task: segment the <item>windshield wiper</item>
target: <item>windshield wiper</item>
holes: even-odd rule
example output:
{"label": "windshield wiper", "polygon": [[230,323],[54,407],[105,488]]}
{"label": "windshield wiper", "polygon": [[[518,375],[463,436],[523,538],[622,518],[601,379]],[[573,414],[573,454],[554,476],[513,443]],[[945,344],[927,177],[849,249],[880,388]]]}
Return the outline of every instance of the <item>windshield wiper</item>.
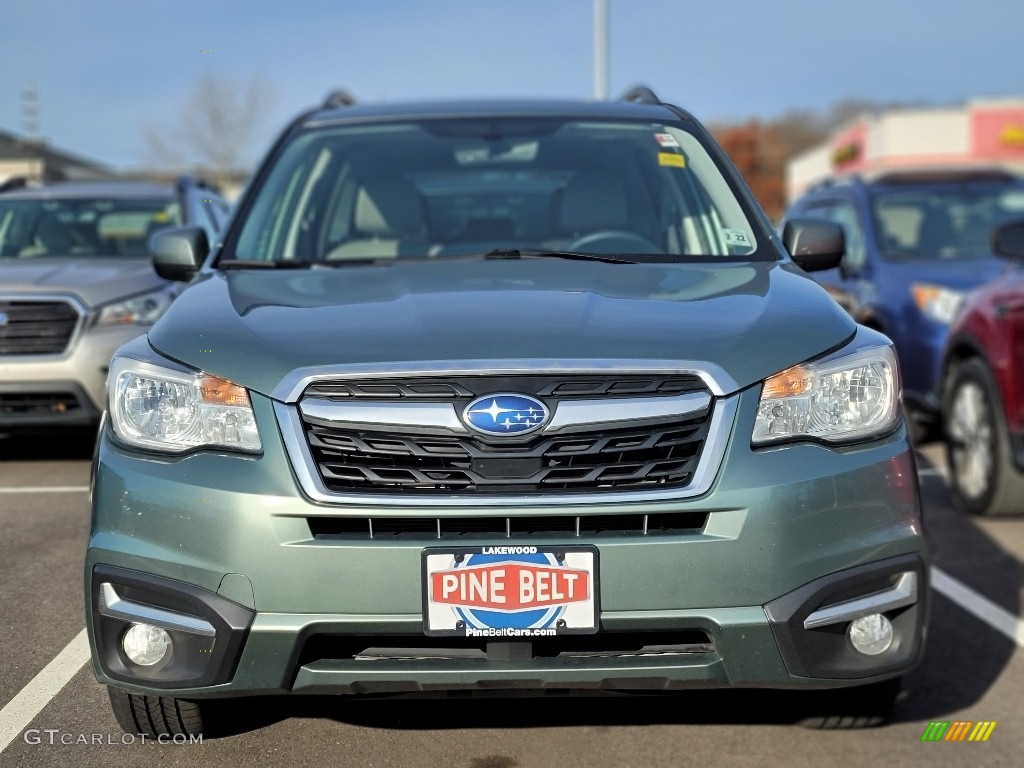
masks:
{"label": "windshield wiper", "polygon": [[222,270],[237,269],[326,269],[349,266],[371,266],[394,263],[395,259],[391,258],[381,258],[367,257],[365,258],[339,259],[328,262],[309,260],[271,260],[237,259],[222,260],[217,266]]}
{"label": "windshield wiper", "polygon": [[631,257],[616,255],[553,250],[549,251],[525,249],[495,249],[485,254],[484,258],[490,260],[530,258],[554,258],[574,260],[596,261],[605,263],[624,264],[636,264],[641,263],[636,259]]}
{"label": "windshield wiper", "polygon": [[217,266],[221,270],[244,269],[300,269],[313,268],[320,263],[306,260],[296,260],[282,261],[247,259],[227,259],[219,262]]}

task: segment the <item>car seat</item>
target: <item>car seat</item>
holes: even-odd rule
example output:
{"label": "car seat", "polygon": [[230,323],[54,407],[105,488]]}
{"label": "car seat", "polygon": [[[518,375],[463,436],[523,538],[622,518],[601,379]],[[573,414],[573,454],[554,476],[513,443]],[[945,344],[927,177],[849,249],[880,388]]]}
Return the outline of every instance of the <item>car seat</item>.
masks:
{"label": "car seat", "polygon": [[627,228],[629,223],[627,196],[623,185],[612,173],[605,171],[588,171],[579,174],[569,181],[562,193],[559,220],[560,229],[570,242],[597,231]]}
{"label": "car seat", "polygon": [[420,254],[426,251],[426,223],[423,199],[412,182],[399,178],[367,180],[358,192],[354,207],[352,235],[347,241],[331,249],[326,256],[326,260],[392,257],[405,254]]}

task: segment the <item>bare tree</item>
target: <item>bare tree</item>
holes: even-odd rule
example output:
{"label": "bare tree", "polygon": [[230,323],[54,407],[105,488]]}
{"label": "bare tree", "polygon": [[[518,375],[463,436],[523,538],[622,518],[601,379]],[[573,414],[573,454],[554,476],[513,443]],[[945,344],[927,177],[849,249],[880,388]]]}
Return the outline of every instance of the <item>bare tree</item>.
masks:
{"label": "bare tree", "polygon": [[198,79],[180,107],[176,121],[166,126],[145,125],[143,130],[149,161],[164,166],[203,168],[219,182],[240,171],[246,158],[246,152],[261,121],[266,118],[276,99],[273,87],[261,77],[253,76],[243,87],[225,75],[209,70]]}

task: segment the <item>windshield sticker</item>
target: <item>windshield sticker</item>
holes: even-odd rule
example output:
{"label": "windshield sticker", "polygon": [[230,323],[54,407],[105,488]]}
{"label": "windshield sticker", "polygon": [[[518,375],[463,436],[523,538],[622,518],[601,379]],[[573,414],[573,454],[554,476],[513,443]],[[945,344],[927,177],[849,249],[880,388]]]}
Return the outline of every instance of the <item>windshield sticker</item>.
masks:
{"label": "windshield sticker", "polygon": [[663,147],[670,147],[677,148],[680,146],[674,135],[667,133],[655,133],[654,137],[658,144]]}
{"label": "windshield sticker", "polygon": [[721,232],[727,244],[739,246],[751,247],[751,242],[746,232],[742,230],[732,229],[722,229]]}
{"label": "windshield sticker", "polygon": [[659,152],[658,155],[658,159],[659,165],[682,168],[685,168],[685,159],[682,154]]}

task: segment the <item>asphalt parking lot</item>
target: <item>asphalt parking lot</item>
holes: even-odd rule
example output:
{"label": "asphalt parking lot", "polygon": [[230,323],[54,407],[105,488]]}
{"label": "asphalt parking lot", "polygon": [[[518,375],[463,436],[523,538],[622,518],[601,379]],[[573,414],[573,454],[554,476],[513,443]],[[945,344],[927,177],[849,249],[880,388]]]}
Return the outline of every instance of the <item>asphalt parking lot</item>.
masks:
{"label": "asphalt parking lot", "polygon": [[[918,454],[925,513],[925,531],[934,552],[933,602],[926,661],[908,677],[892,723],[874,730],[829,732],[806,730],[793,725],[793,694],[740,691],[693,692],[665,697],[404,700],[327,698],[278,699],[239,703],[244,724],[199,744],[159,744],[123,736],[109,710],[104,689],[93,679],[84,639],[82,567],[88,529],[89,446],[84,441],[59,443],[0,440],[0,649],[0,766],[131,766],[157,761],[166,766],[305,765],[322,763],[357,766],[463,766],[473,768],[724,765],[735,766],[893,765],[1020,766],[1024,752],[1024,669],[1019,648],[1024,642],[1021,599],[1024,519],[968,520],[950,508],[941,448],[935,443]],[[920,738],[931,721],[995,721],[989,741],[923,743]]]}

